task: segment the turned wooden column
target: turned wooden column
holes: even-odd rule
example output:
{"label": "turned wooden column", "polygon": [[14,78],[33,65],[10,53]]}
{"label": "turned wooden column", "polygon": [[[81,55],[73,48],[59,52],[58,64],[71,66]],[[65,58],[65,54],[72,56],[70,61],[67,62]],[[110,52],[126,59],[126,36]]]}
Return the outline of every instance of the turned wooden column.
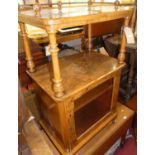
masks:
{"label": "turned wooden column", "polygon": [[130,63],[129,70],[128,79],[127,86],[127,90],[125,98],[127,102],[129,100],[132,94],[133,83],[135,72],[136,57],[136,50],[132,49],[132,51],[130,53],[130,58],[129,62],[130,60],[129,65]]}
{"label": "turned wooden column", "polygon": [[83,30],[81,40],[81,47],[80,52],[84,52],[85,48],[86,50],[85,42],[85,38],[86,40],[85,35],[85,28],[83,26]]}
{"label": "turned wooden column", "polygon": [[40,16],[41,6],[39,3],[39,0],[35,0],[35,4],[33,4],[33,10],[35,11],[35,15],[38,16]]}
{"label": "turned wooden column", "polygon": [[20,22],[19,23],[22,34],[24,43],[25,52],[26,54],[27,68],[28,68],[30,72],[34,72],[35,70],[35,64],[34,64],[32,55],[30,49],[27,36],[25,26],[25,24]]}
{"label": "turned wooden column", "polygon": [[48,4],[51,8],[52,6],[52,0],[48,0]]}
{"label": "turned wooden column", "polygon": [[58,10],[62,10],[62,4],[61,0],[59,0],[57,1],[58,9]]}
{"label": "turned wooden column", "polygon": [[[121,40],[120,51],[118,57],[119,63],[124,63],[125,59],[126,45],[126,37],[124,31],[123,32]],[[129,23],[129,17],[126,17],[124,21],[124,27],[128,27]]]}
{"label": "turned wooden column", "polygon": [[88,0],[88,6],[91,6],[92,4],[92,0]]}
{"label": "turned wooden column", "polygon": [[134,8],[133,14],[131,19],[130,26],[133,32],[135,31],[136,19],[136,8]]}
{"label": "turned wooden column", "polygon": [[88,51],[90,52],[92,48],[92,25],[90,24],[88,24]]}
{"label": "turned wooden column", "polygon": [[59,50],[57,46],[56,39],[56,32],[48,32],[50,44],[50,50],[52,62],[53,74],[53,83],[52,88],[53,86],[54,93],[56,97],[60,97],[63,96],[64,92],[63,94],[62,78],[61,80],[60,70],[58,56],[58,52]]}
{"label": "turned wooden column", "polygon": [[[90,52],[92,48],[92,25],[90,24],[88,24],[88,51]],[[88,0],[88,11],[91,11],[92,0]]]}

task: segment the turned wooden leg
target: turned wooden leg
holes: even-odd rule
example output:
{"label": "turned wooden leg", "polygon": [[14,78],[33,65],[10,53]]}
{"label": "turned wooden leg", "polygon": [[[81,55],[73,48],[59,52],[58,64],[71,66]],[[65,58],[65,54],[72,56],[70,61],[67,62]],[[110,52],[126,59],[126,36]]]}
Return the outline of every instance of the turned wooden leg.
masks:
{"label": "turned wooden leg", "polygon": [[130,98],[132,94],[133,81],[134,79],[133,80],[135,72],[134,70],[135,68],[135,64],[136,60],[135,62],[136,56],[135,58],[135,53],[133,50],[130,54],[130,60],[129,64],[130,62],[129,66],[130,64],[129,68],[128,81],[127,85],[126,100],[128,101]]}
{"label": "turned wooden leg", "polygon": [[25,53],[26,53],[27,67],[28,68],[30,72],[34,72],[35,70],[35,64],[34,64],[32,55],[30,49],[27,36],[25,28],[25,24],[23,23],[18,23],[20,24],[20,28],[22,33],[24,43]]}
{"label": "turned wooden leg", "polygon": [[92,48],[92,25],[90,24],[88,24],[88,51],[90,52]]}
{"label": "turned wooden leg", "polygon": [[59,50],[57,46],[56,39],[56,33],[49,33],[50,49],[51,57],[52,61],[53,75],[53,87],[54,93],[56,97],[60,97],[64,95],[63,89],[61,76],[60,74],[60,70],[58,56],[58,52]]}
{"label": "turned wooden leg", "polygon": [[[125,59],[126,45],[126,37],[124,32],[123,32],[121,40],[120,51],[118,57],[119,63],[124,63]],[[124,27],[127,27],[129,24],[129,17],[126,17],[124,21]]]}
{"label": "turned wooden leg", "polygon": [[80,52],[83,52],[85,49],[85,30],[83,30],[82,34],[81,43],[81,47]]}
{"label": "turned wooden leg", "polygon": [[136,18],[136,6],[133,11],[133,14],[130,22],[130,26],[133,32],[135,32]]}

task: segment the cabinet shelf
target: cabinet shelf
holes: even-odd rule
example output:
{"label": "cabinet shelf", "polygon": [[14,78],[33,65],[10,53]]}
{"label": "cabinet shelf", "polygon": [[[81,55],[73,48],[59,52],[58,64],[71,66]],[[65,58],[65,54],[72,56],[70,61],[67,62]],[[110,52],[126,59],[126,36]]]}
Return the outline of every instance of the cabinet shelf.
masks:
{"label": "cabinet shelf", "polygon": [[[110,87],[104,91],[103,90],[102,94],[90,102],[86,105],[76,111],[74,115],[75,119],[75,124],[77,136],[78,137],[82,135],[89,130],[89,128],[95,124],[107,114],[110,110],[111,106],[112,90],[112,86]],[[84,98],[86,97],[81,97]],[[76,105],[76,100],[75,103]]]}

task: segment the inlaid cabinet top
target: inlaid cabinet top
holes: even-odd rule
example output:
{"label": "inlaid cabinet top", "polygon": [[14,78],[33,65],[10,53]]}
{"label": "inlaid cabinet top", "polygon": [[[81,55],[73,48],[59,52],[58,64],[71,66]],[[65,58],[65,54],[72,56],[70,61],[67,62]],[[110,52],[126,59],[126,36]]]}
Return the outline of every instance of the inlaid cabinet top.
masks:
{"label": "inlaid cabinet top", "polygon": [[77,54],[70,56],[64,57],[59,59],[61,70],[62,82],[64,87],[65,93],[63,97],[61,98],[55,98],[54,95],[53,91],[51,88],[50,81],[49,64],[46,64],[41,66],[37,68],[37,72],[31,73],[27,72],[30,77],[50,96],[54,99],[59,100],[72,96],[75,98],[80,94],[85,93],[89,90],[90,90],[97,85],[98,85],[107,79],[107,77],[111,77],[113,73],[114,73],[123,68],[125,64],[118,64],[118,60],[111,57],[105,56],[101,54],[94,52],[90,52],[92,53],[83,53]]}
{"label": "inlaid cabinet top", "polygon": [[39,14],[36,15],[36,13],[34,10],[30,10],[24,11],[19,12],[19,22],[23,22],[26,23],[43,28],[48,25],[57,26],[55,25],[59,26],[56,28],[67,28],[67,27],[83,25],[91,23],[95,23],[105,21],[122,18],[129,17],[131,16],[133,10],[133,6],[119,6],[116,8],[117,7],[113,5],[107,6],[109,5],[101,6],[94,6],[72,7],[65,7],[60,10],[56,8],[42,8],[39,13]]}

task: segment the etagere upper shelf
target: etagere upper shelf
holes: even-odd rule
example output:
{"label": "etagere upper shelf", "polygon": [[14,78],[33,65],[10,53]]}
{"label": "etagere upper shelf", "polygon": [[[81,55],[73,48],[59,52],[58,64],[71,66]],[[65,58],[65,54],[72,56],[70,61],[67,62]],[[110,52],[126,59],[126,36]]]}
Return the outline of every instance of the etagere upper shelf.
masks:
{"label": "etagere upper shelf", "polygon": [[[55,97],[60,98],[64,95],[64,89],[62,83],[61,73],[61,69],[59,65],[58,53],[59,49],[57,47],[56,34],[59,29],[72,27],[77,26],[89,25],[88,26],[88,50],[90,53],[91,49],[91,24],[96,23],[113,20],[117,19],[124,18],[124,26],[128,26],[130,18],[132,15],[134,7],[132,6],[124,6],[106,5],[102,5],[100,6],[93,6],[71,7],[65,7],[60,9],[56,8],[46,7],[48,8],[41,8],[37,11],[32,10],[20,11],[18,17],[19,22],[20,26],[23,36],[25,48],[26,55],[27,65],[29,72],[35,72],[35,67],[28,43],[27,38],[25,27],[25,24],[28,24],[42,28],[46,30],[48,34],[50,46],[51,59],[52,59],[51,65],[53,69],[52,89]],[[126,39],[124,33],[122,36],[122,41],[118,58],[118,62],[121,64],[124,63],[125,55],[125,51]]]}
{"label": "etagere upper shelf", "polygon": [[21,11],[19,14],[19,22],[23,22],[32,25],[45,29],[47,29],[47,26],[51,31],[58,30],[64,28],[70,27],[83,25],[101,22],[122,18],[129,17],[131,16],[133,8],[133,6],[120,6],[116,7],[115,5],[109,5],[111,6],[104,5],[106,6],[91,6],[75,7],[71,7],[63,8],[60,10],[56,8],[45,8],[41,9],[37,15],[35,11],[33,10]]}

